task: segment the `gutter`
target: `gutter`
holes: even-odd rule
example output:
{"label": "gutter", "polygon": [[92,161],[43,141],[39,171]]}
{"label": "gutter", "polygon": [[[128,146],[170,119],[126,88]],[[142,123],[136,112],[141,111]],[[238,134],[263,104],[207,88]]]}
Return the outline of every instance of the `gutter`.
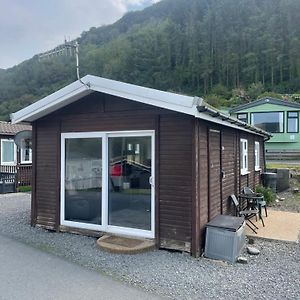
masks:
{"label": "gutter", "polygon": [[263,130],[253,126],[234,118],[227,115],[215,109],[208,105],[203,104],[201,105],[197,105],[197,108],[198,112],[202,113],[206,113],[215,118],[218,118],[222,120],[222,121],[226,121],[232,124],[234,124],[240,127],[248,129],[251,131],[255,132],[264,136],[264,141],[265,141],[269,140],[272,136],[271,134]]}

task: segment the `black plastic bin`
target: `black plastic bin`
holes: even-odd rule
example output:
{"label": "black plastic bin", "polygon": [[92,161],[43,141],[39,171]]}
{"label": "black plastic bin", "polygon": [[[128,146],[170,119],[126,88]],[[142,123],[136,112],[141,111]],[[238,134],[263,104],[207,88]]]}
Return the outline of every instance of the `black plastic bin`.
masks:
{"label": "black plastic bin", "polygon": [[268,187],[271,188],[274,193],[276,193],[277,187],[277,175],[276,173],[268,172],[264,172],[266,173],[262,173],[262,182],[264,187]]}
{"label": "black plastic bin", "polygon": [[277,183],[276,187],[278,192],[281,192],[287,190],[290,186],[289,182],[290,176],[290,174],[289,169],[279,168],[277,170]]}

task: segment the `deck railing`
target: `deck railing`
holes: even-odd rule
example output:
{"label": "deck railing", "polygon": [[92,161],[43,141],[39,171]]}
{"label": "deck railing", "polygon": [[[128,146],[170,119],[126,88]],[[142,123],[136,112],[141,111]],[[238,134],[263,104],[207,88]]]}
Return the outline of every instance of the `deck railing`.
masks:
{"label": "deck railing", "polygon": [[12,166],[0,165],[0,172],[3,173],[17,173],[17,166],[13,165],[15,166]]}
{"label": "deck railing", "polygon": [[16,175],[16,186],[27,186],[31,185],[32,171],[32,165],[24,165],[19,164],[15,166],[5,166],[1,165],[0,168],[0,172],[3,173],[13,174],[14,172]]}

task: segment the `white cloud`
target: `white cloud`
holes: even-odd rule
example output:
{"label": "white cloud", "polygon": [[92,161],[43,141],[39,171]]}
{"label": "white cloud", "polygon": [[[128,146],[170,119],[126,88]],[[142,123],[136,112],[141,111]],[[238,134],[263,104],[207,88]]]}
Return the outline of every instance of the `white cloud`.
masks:
{"label": "white cloud", "polygon": [[149,4],[159,1],[157,0],[117,0],[25,0],[0,0],[0,38],[1,42],[0,53],[0,68],[6,68],[11,66],[31,57],[36,54],[50,49],[63,42],[65,37],[73,39],[79,36],[82,31],[86,31],[90,28],[112,23],[118,19],[130,9],[135,9],[144,5],[145,3]]}

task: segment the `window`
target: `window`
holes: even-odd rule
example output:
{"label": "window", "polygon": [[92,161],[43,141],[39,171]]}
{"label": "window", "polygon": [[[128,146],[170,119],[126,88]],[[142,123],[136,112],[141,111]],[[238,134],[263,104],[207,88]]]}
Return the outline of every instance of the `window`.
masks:
{"label": "window", "polygon": [[289,111],[291,112],[287,112],[287,132],[290,133],[297,133],[298,131],[298,112],[294,111]]}
{"label": "window", "polygon": [[241,139],[240,142],[240,156],[241,154],[240,164],[241,174],[244,175],[248,173],[248,141],[245,139]]}
{"label": "window", "polygon": [[252,113],[251,116],[251,124],[264,130],[273,133],[282,133],[284,130],[284,125],[283,127],[284,121],[284,113],[282,112],[260,112],[258,113]]}
{"label": "window", "polygon": [[27,163],[31,163],[32,161],[32,151],[29,140],[22,140],[21,145],[21,150],[20,148],[21,156],[21,163],[23,164]]}
{"label": "window", "polygon": [[237,119],[243,122],[247,123],[248,121],[248,114],[246,113],[241,113],[237,114]]}
{"label": "window", "polygon": [[9,139],[2,139],[1,142],[1,165],[16,165],[16,147],[14,141]]}
{"label": "window", "polygon": [[256,141],[255,144],[255,169],[256,171],[260,170],[260,143]]}

